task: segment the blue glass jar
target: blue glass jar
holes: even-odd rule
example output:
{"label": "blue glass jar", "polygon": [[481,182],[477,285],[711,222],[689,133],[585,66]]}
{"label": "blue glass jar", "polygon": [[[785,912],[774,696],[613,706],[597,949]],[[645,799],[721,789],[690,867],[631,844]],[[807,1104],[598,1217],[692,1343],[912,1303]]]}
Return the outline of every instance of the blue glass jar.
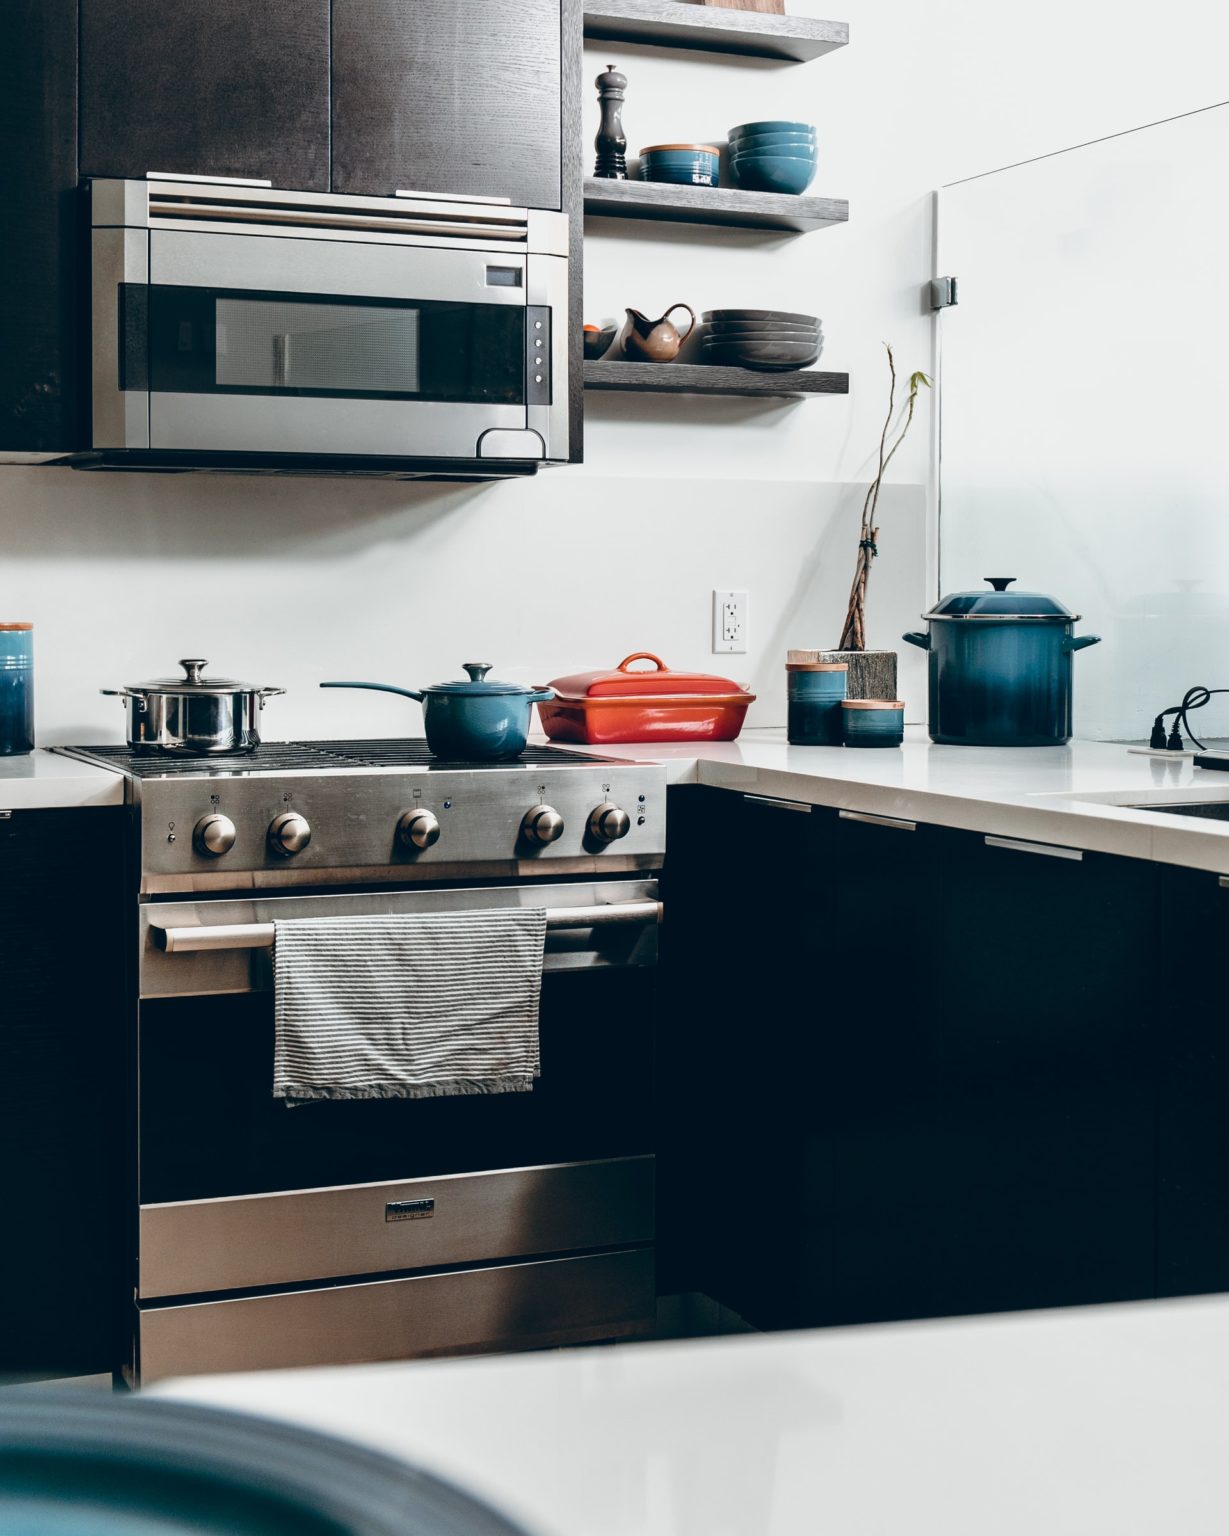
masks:
{"label": "blue glass jar", "polygon": [[787,663],[787,735],[789,743],[799,745],[840,745],[842,740],[842,703],[847,695],[848,663]]}
{"label": "blue glass jar", "polygon": [[842,706],[842,728],[845,747],[898,747],[903,743],[904,721],[904,705],[902,701],[868,700],[847,700]]}
{"label": "blue glass jar", "polygon": [[34,748],[33,689],[33,624],[22,623],[0,623],[0,756],[28,755]]}

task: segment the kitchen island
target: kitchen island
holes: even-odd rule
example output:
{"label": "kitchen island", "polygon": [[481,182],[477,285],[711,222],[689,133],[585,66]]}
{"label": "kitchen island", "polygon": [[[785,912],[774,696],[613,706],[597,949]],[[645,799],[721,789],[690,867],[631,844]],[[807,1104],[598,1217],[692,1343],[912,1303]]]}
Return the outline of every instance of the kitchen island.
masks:
{"label": "kitchen island", "polygon": [[536,1536],[1014,1536],[1202,1536],[1223,1530],[1229,1475],[1223,1444],[1229,1412],[1229,1299],[1213,1298],[951,1321],[551,1352],[538,1355],[201,1378],[158,1386],[158,1394],[289,1420],[344,1436],[427,1467],[497,1504]]}

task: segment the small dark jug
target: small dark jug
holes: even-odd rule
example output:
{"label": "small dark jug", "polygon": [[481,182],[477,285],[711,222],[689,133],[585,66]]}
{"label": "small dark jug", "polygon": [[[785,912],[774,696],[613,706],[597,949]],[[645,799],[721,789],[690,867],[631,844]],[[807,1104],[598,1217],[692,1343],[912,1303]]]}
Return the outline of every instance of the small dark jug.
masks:
{"label": "small dark jug", "polygon": [[[689,305],[680,302],[670,306],[662,316],[655,320],[630,307],[626,311],[627,318],[616,345],[617,351],[627,358],[636,361],[669,362],[676,358],[684,340],[692,333],[696,324],[696,315]],[[690,317],[690,323],[685,331],[680,333],[668,317],[679,309],[685,310]]]}

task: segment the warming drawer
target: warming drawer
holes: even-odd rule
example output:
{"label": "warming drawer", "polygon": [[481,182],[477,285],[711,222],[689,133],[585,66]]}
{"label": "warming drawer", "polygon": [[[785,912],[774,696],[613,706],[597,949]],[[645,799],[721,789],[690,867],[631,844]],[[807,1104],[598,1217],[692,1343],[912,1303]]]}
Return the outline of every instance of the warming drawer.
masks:
{"label": "warming drawer", "polygon": [[651,1242],[654,1235],[654,1160],[651,1155],[597,1161],[248,1196],[144,1205],[140,1208],[139,1295],[146,1298],[240,1290],[299,1282],[432,1268]]}
{"label": "warming drawer", "polygon": [[437,1355],[557,1346],[597,1339],[644,1336],[651,1331],[656,1310],[653,1250],[641,1249],[177,1306],[146,1308],[139,1312],[140,1377],[143,1385],[171,1376],[380,1361]]}

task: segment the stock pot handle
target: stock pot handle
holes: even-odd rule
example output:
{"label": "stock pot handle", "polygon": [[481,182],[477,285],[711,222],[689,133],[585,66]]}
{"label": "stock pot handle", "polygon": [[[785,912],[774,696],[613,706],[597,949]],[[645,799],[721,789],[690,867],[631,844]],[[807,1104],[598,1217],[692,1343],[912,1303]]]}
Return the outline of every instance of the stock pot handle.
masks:
{"label": "stock pot handle", "polygon": [[930,650],[930,637],[928,633],[916,632],[907,632],[901,636],[904,641],[921,649],[926,650]]}
{"label": "stock pot handle", "polygon": [[99,690],[101,695],[118,697],[129,700],[134,700],[137,704],[139,713],[145,713],[149,704],[146,695],[128,688],[112,689],[103,688]]}
{"label": "stock pot handle", "polygon": [[390,685],[385,685],[371,682],[351,681],[330,681],[319,683],[321,688],[356,688],[387,692],[407,697],[419,702],[423,700],[422,692]]}
{"label": "stock pot handle", "polygon": [[1100,643],[1102,637],[1093,634],[1076,637],[1069,636],[1064,639],[1062,649],[1068,653],[1072,653],[1081,649]]}

